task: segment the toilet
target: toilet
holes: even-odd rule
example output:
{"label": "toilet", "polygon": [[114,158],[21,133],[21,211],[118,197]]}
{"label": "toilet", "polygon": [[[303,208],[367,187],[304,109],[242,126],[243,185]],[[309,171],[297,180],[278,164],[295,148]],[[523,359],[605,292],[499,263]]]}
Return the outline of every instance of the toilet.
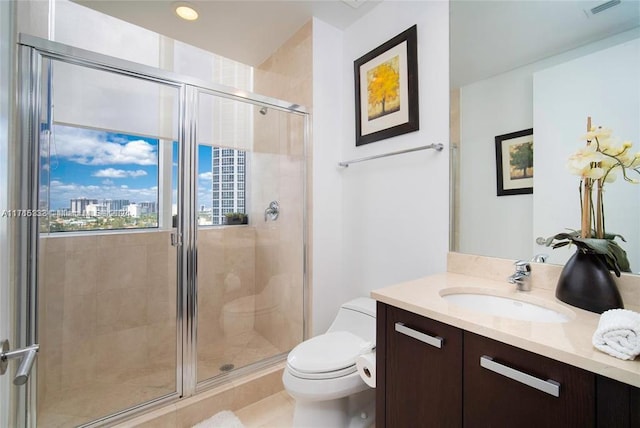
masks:
{"label": "toilet", "polygon": [[375,391],[365,383],[356,369],[355,361],[358,356],[368,353],[375,349],[376,339],[376,300],[364,297],[360,297],[345,303],[340,308],[336,317],[326,333],[312,338],[299,344],[289,353],[283,379],[285,389],[295,400],[293,426],[297,428],[312,427],[344,427],[355,428],[374,427],[375,405]]}

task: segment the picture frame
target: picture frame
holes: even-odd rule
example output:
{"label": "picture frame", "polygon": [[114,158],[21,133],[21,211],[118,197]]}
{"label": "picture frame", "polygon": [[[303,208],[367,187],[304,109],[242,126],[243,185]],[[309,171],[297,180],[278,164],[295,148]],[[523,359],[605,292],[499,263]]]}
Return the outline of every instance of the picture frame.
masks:
{"label": "picture frame", "polygon": [[356,138],[356,146],[362,145],[419,130],[418,75],[417,52],[417,26],[416,24],[354,61]]}
{"label": "picture frame", "polygon": [[533,128],[496,136],[495,138],[496,160],[497,184],[497,196],[502,196],[528,194],[533,194]]}

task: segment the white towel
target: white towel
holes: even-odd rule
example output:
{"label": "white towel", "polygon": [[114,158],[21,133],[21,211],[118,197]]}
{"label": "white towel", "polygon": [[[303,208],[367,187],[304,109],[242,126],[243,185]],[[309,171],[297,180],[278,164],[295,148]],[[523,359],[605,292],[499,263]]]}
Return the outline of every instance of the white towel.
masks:
{"label": "white towel", "polygon": [[631,360],[640,354],[640,314],[629,310],[621,309],[614,309],[606,311],[601,315],[598,326],[593,336],[592,341],[593,345],[598,349],[615,357],[625,360]]}

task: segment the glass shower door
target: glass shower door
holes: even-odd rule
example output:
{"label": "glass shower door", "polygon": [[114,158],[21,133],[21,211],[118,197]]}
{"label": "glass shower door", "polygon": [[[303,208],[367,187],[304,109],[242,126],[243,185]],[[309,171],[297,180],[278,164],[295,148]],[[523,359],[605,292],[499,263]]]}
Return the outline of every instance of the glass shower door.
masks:
{"label": "glass shower door", "polygon": [[44,214],[39,220],[37,289],[38,293],[37,329],[40,346],[37,379],[37,420],[40,427],[68,427],[86,424],[146,403],[177,395],[181,387],[179,364],[177,261],[176,248],[171,245],[172,219],[176,211],[174,142],[178,140],[180,87],[57,60],[44,58],[41,85],[39,172],[39,211]]}
{"label": "glass shower door", "polygon": [[292,349],[303,337],[304,227],[304,115],[201,91],[198,96],[198,119],[196,128],[198,177],[197,186],[199,217],[197,233],[198,262],[197,291],[197,383],[202,387],[228,373],[250,366],[270,361]]}

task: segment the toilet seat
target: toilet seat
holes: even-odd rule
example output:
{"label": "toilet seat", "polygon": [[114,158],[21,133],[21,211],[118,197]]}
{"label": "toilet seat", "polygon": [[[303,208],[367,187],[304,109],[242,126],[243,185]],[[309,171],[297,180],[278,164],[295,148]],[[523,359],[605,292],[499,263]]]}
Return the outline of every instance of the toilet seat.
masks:
{"label": "toilet seat", "polygon": [[356,371],[355,361],[358,356],[373,349],[373,344],[347,331],[336,331],[317,336],[301,343],[290,352],[287,359],[288,369],[293,376],[305,379],[329,379],[346,376]]}

